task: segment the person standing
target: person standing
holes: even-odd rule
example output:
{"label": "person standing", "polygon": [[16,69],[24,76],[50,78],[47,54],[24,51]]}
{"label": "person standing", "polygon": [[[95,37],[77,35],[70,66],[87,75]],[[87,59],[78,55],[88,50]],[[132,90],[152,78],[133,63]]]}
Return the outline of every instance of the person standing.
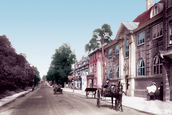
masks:
{"label": "person standing", "polygon": [[160,98],[163,102],[163,82],[161,82],[160,87]]}

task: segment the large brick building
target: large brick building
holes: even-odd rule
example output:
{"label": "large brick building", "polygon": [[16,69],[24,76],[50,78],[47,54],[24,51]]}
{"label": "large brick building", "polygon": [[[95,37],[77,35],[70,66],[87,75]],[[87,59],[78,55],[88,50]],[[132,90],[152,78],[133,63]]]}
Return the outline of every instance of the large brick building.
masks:
{"label": "large brick building", "polygon": [[164,100],[172,100],[172,41],[172,0],[162,0],[154,4],[152,0],[146,0],[146,11],[136,17],[133,22],[122,22],[118,31],[116,35],[115,40],[105,47],[107,57],[106,60],[106,75],[112,80],[109,82],[116,82],[121,81],[124,86],[124,91],[126,91],[128,95],[133,96],[146,97],[146,87],[150,85],[152,81],[156,82],[156,86],[159,87],[161,82],[163,82],[164,94]]}

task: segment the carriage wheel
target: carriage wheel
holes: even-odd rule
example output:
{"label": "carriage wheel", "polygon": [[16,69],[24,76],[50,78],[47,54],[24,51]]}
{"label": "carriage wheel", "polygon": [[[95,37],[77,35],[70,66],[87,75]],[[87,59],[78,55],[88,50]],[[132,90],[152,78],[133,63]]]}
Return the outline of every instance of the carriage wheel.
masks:
{"label": "carriage wheel", "polygon": [[97,96],[97,107],[100,108],[100,91],[98,89]]}

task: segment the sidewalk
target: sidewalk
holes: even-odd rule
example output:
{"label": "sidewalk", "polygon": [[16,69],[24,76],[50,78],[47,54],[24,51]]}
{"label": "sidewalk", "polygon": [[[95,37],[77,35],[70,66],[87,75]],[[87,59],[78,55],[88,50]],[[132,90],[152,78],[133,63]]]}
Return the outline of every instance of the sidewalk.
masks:
{"label": "sidewalk", "polygon": [[[122,101],[122,105],[127,107],[135,109],[141,111],[148,113],[159,115],[172,115],[172,101],[168,101],[164,102],[159,100],[153,100],[147,101],[146,98],[136,97],[131,97],[123,95]],[[86,95],[87,94],[83,91],[81,90],[74,90],[74,94],[75,93],[82,95]],[[73,89],[67,88],[63,88],[63,91],[72,92],[73,92]],[[110,103],[111,103],[111,99],[106,97],[106,101]]]}
{"label": "sidewalk", "polygon": [[30,92],[31,91],[33,90],[31,89],[29,89],[29,90],[18,93],[15,94],[11,96],[8,96],[2,99],[0,99],[0,108],[5,105],[13,101],[17,98]]}

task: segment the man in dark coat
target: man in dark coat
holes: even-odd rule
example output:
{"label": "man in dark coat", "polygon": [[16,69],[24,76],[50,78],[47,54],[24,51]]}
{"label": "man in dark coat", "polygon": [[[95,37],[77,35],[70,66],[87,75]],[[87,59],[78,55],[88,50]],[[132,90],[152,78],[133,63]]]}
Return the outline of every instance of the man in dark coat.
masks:
{"label": "man in dark coat", "polygon": [[103,88],[111,87],[110,86],[109,80],[111,79],[107,78],[103,85]]}

